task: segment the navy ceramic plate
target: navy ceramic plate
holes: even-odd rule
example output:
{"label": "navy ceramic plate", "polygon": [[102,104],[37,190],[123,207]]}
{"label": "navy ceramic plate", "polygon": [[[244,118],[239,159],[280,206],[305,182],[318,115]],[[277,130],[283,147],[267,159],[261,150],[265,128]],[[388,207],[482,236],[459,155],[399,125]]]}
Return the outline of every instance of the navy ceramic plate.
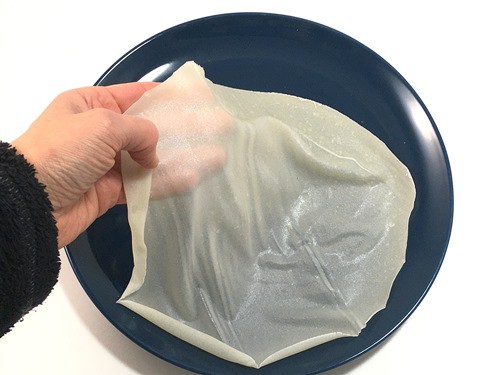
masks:
{"label": "navy ceramic plate", "polygon": [[451,230],[453,203],[451,173],[444,146],[434,122],[420,99],[401,75],[377,54],[355,40],[333,29],[305,20],[281,15],[244,13],[220,15],[196,20],[169,29],[147,40],[122,57],[97,81],[98,86],[145,79],[162,81],[186,61],[193,60],[205,68],[207,77],[216,83],[246,89],[287,93],[315,100],[337,109],[364,126],[381,139],[410,170],[415,182],[417,193],[415,206],[410,219],[407,260],[395,282],[386,308],[374,316],[358,337],[337,339],[256,370],[222,360],[174,337],[122,306],[115,303],[127,285],[132,269],[131,241],[126,215],[126,207],[116,207],[99,219],[84,233],[68,247],[68,257],[83,287],[100,311],[125,335],[150,352],[181,367],[203,374],[251,374],[318,373],[340,365],[368,351],[390,335],[412,312],[423,298],[435,278],[444,257]]}

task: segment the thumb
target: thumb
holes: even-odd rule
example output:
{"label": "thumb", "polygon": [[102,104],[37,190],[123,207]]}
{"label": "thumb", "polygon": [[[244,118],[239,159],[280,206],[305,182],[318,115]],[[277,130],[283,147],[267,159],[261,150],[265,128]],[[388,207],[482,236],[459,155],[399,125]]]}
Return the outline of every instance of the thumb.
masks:
{"label": "thumb", "polygon": [[131,158],[144,167],[150,169],[154,168],[159,164],[159,159],[156,150],[159,134],[158,130],[154,123],[144,118],[130,115],[116,115],[121,117],[118,126],[114,127],[118,133],[118,138],[120,142],[120,149],[116,150],[117,154],[120,150],[125,150],[129,152]]}

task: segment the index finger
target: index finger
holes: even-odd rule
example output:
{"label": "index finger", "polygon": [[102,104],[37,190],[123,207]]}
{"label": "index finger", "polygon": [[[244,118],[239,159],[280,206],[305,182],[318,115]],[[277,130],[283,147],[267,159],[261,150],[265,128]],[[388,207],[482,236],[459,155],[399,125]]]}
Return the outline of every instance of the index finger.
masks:
{"label": "index finger", "polygon": [[134,82],[105,86],[93,86],[80,88],[67,91],[62,94],[51,104],[60,110],[65,110],[74,113],[79,113],[98,108],[103,108],[111,110],[118,113],[123,113],[147,91],[160,84],[156,82]]}
{"label": "index finger", "polygon": [[157,86],[160,82],[134,82],[130,83],[126,83],[108,86],[102,86],[108,93],[113,99],[120,109],[121,113],[123,113],[147,91]]}

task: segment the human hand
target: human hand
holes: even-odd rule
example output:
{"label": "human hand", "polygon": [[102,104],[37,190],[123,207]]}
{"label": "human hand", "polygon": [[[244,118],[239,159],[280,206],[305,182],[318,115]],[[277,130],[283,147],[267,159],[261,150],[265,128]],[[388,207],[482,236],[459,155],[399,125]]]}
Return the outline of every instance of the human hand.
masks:
{"label": "human hand", "polygon": [[[122,182],[120,156],[122,150],[128,151],[133,160],[146,168],[158,167],[153,176],[152,198],[162,198],[185,192],[195,186],[201,178],[224,164],[225,152],[217,139],[231,128],[232,118],[215,104],[207,86],[200,86],[189,84],[174,88],[173,96],[161,97],[160,104],[167,109],[167,114],[155,117],[138,111],[140,117],[123,113],[147,91],[155,87],[157,83],[141,82],[102,87],[89,87],[68,91],[58,96],[23,135],[11,143],[35,167],[38,180],[45,186],[53,207],[59,233],[58,240],[60,248],[72,241],[96,219],[116,204],[125,203],[125,196]],[[159,159],[156,152],[159,131],[163,140]],[[187,139],[203,140],[198,144],[186,143]],[[153,92],[152,98],[162,94],[162,90]]]}
{"label": "human hand", "polygon": [[[157,150],[159,157],[159,163],[151,175],[151,183],[150,198],[154,200],[161,199],[176,194],[181,194],[192,189],[205,177],[223,165],[225,161],[225,153],[224,146],[227,142],[227,137],[233,128],[233,119],[221,106],[205,79],[200,77],[200,73],[196,73],[196,69],[180,68],[164,83],[149,91],[138,101],[127,110],[127,114],[133,114],[153,121],[159,131],[159,139]],[[125,168],[132,166],[125,160]],[[132,172],[133,179],[138,177]],[[124,172],[126,179],[129,174]],[[188,70],[181,73],[181,69]]]}
{"label": "human hand", "polygon": [[72,90],[59,95],[36,120],[27,131],[11,144],[31,163],[35,166],[37,178],[45,187],[53,207],[59,233],[58,240],[60,248],[73,240],[97,218],[117,203],[125,202],[118,159],[121,150],[127,150],[133,159],[146,168],[154,168],[157,164],[156,145],[158,138],[158,131],[153,123],[145,119],[121,114],[147,90],[154,87],[155,83],[133,83],[106,87],[91,87]]}

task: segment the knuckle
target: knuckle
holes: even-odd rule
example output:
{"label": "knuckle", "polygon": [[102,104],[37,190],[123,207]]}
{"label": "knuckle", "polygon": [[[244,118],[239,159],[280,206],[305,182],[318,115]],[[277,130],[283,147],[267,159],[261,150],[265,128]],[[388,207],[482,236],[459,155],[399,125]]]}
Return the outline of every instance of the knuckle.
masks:
{"label": "knuckle", "polygon": [[59,99],[63,99],[72,98],[79,95],[79,93],[80,89],[69,89],[71,90],[66,90],[60,93],[56,96],[56,100]]}
{"label": "knuckle", "polygon": [[56,96],[53,102],[58,103],[66,104],[73,108],[79,112],[91,108],[91,96],[89,96],[90,87],[83,87],[67,90],[62,92]]}
{"label": "knuckle", "polygon": [[101,143],[108,145],[114,149],[120,148],[121,142],[120,127],[116,126],[117,120],[116,118],[117,114],[110,110],[103,108],[90,109],[86,114],[89,120],[87,122],[89,127],[88,131],[98,137]]}
{"label": "knuckle", "polygon": [[74,103],[76,100],[78,96],[78,90],[76,89],[70,89],[72,90],[67,90],[62,92],[55,96],[52,102],[54,104],[64,105],[68,103]]}
{"label": "knuckle", "polygon": [[116,113],[110,110],[103,108],[96,108],[89,111],[90,115],[91,115],[92,121],[95,125],[107,130],[113,126],[116,120]]}

